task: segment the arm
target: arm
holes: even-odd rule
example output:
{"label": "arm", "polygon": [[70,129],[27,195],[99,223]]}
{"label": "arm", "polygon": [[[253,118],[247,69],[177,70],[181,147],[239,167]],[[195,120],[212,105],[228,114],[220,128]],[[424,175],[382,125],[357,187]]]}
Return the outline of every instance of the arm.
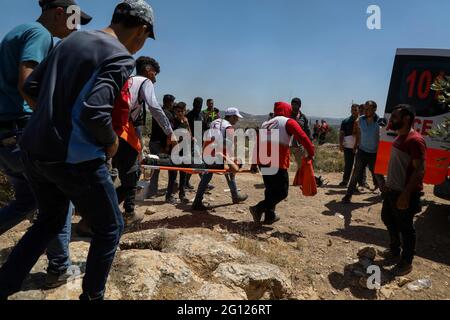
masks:
{"label": "arm", "polygon": [[163,130],[166,135],[169,136],[173,134],[172,126],[164,111],[158,102],[156,98],[154,87],[148,81],[144,84],[143,91],[143,97],[146,103],[152,116],[158,124]]}
{"label": "arm", "polygon": [[[25,87],[26,81],[30,76],[36,68],[38,65],[38,63],[33,61],[28,61],[20,63],[19,68],[18,86],[18,90],[21,95],[28,104],[32,109],[33,110],[35,110],[36,106],[36,104],[37,96],[33,97],[29,95],[25,92]],[[39,90],[36,91],[39,92]]]}
{"label": "arm", "polygon": [[[23,43],[23,47],[21,51],[18,73],[18,80],[17,87],[19,92],[24,99],[33,110],[36,108],[36,103],[40,87],[46,65],[46,63],[42,63],[49,53],[53,46],[53,40],[51,36],[48,32],[41,29],[32,29],[24,34]],[[33,74],[31,87],[27,88],[27,81]],[[34,72],[40,63],[41,65],[38,72]],[[27,89],[30,89],[30,93]]]}
{"label": "arm", "polygon": [[118,56],[110,59],[104,63],[98,72],[97,76],[91,90],[86,96],[81,113],[80,119],[87,130],[99,144],[105,147],[108,156],[112,157],[117,150],[118,142],[118,138],[113,129],[112,122],[112,111],[116,97],[120,94],[121,90],[134,68],[134,59],[130,56]]}
{"label": "arm", "polygon": [[361,134],[359,124],[359,120],[355,122],[354,132],[355,138],[356,142],[355,140],[354,152],[356,152],[359,147],[361,138]]}
{"label": "arm", "polygon": [[295,120],[291,119],[289,119],[286,126],[287,131],[290,135],[294,136],[295,140],[304,146],[303,147],[307,150],[309,158],[313,158],[315,154],[315,150],[313,145],[312,143],[300,126]]}

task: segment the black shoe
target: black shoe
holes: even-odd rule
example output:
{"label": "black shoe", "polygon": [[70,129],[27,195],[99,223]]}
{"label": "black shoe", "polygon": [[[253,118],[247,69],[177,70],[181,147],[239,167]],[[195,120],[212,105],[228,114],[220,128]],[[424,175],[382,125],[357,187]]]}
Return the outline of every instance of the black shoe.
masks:
{"label": "black shoe", "polygon": [[413,267],[412,264],[409,263],[402,260],[402,261],[399,262],[391,271],[392,274],[397,277],[405,276],[409,274],[413,271]]}
{"label": "black shoe", "polygon": [[238,204],[244,202],[248,199],[248,195],[244,194],[246,195],[239,195],[235,198],[233,198],[233,204]]}
{"label": "black shoe", "polygon": [[132,226],[141,223],[144,219],[144,214],[142,213],[130,212],[132,213],[125,213],[123,214],[126,226]]}
{"label": "black shoe", "polygon": [[350,204],[351,202],[352,196],[350,195],[346,195],[342,200],[341,202],[344,204]]}
{"label": "black shoe", "polygon": [[193,190],[196,188],[190,184],[186,184],[185,189],[189,190]]}
{"label": "black shoe", "polygon": [[401,255],[400,254],[400,250],[397,250],[387,249],[385,250],[377,253],[386,260],[394,260],[399,259]]}
{"label": "black shoe", "polygon": [[254,207],[250,207],[249,209],[255,223],[259,224],[261,223],[262,215],[263,213],[258,210],[258,206],[252,206]]}
{"label": "black shoe", "polygon": [[269,212],[271,213],[266,213],[264,222],[261,224],[266,225],[272,225],[277,222],[280,221],[280,217],[274,212]]}
{"label": "black shoe", "polygon": [[369,187],[368,183],[363,183],[365,184],[360,184],[359,187],[370,190],[370,185]]}
{"label": "black shoe", "polygon": [[90,296],[88,294],[84,293],[80,295],[79,300],[84,301],[103,301],[104,299],[104,295]]}
{"label": "black shoe", "polygon": [[192,206],[192,210],[195,211],[199,211],[201,212],[208,211],[208,208],[201,202],[195,202]]}
{"label": "black shoe", "polygon": [[180,196],[180,199],[181,203],[186,204],[190,203],[190,200],[185,196]]}
{"label": "black shoe", "polygon": [[210,184],[207,186],[207,190],[211,191],[216,188],[215,187],[215,186]]}
{"label": "black shoe", "polygon": [[166,197],[166,202],[173,205],[177,204],[177,203],[176,199],[172,196],[168,197]]}
{"label": "black shoe", "polygon": [[342,187],[347,187],[348,184],[349,183],[344,181],[340,183],[339,186]]}

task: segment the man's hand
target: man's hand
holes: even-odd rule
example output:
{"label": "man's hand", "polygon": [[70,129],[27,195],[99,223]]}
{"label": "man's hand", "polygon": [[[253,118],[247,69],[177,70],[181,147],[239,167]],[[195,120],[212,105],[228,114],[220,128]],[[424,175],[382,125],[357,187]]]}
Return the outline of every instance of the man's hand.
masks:
{"label": "man's hand", "polygon": [[109,147],[105,148],[107,149],[105,150],[107,159],[112,159],[116,154],[118,150],[119,146],[119,139],[120,138],[116,137],[116,142],[115,140],[114,144]]}
{"label": "man's hand", "polygon": [[172,147],[178,144],[179,143],[177,138],[175,134],[173,133],[169,136],[168,137],[167,142],[168,146]]}
{"label": "man's hand", "polygon": [[410,196],[408,193],[404,192],[402,192],[397,201],[397,209],[401,210],[405,210],[409,208],[410,200]]}

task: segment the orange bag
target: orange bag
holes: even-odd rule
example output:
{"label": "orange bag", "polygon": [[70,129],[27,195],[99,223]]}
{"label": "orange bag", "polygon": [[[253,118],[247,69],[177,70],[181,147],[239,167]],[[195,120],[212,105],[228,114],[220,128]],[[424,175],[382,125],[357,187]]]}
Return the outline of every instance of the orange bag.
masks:
{"label": "orange bag", "polygon": [[299,186],[302,191],[303,195],[308,197],[317,195],[317,186],[314,171],[313,165],[312,161],[305,157],[302,160],[302,164],[300,170],[298,170],[294,181],[294,186]]}

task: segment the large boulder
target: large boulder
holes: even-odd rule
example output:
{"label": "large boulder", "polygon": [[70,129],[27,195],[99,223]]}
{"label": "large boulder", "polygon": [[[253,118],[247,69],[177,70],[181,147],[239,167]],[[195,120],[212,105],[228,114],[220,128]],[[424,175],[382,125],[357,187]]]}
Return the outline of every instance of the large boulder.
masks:
{"label": "large boulder", "polygon": [[267,296],[271,299],[286,299],[291,297],[292,291],[291,282],[281,270],[280,268],[274,265],[266,263],[250,264],[224,263],[217,268],[213,274],[214,280],[229,286],[230,285],[241,288],[246,292],[249,300],[257,300]]}
{"label": "large boulder", "polygon": [[114,285],[121,293],[121,299],[128,300],[172,299],[185,299],[196,292],[196,288],[200,287],[202,282],[180,258],[173,254],[147,250],[130,250],[118,252],[113,267],[110,278]]}
{"label": "large boulder", "polygon": [[233,261],[239,261],[245,258],[246,254],[225,241],[218,241],[209,236],[201,234],[196,234],[192,235],[184,235],[180,237],[162,251],[173,253],[179,256],[198,272],[200,275],[207,275],[215,270],[221,263]]}
{"label": "large boulder", "polygon": [[247,294],[243,289],[235,287],[229,287],[222,284],[211,283],[206,281],[198,291],[196,295],[195,299],[200,300],[247,300]]}

